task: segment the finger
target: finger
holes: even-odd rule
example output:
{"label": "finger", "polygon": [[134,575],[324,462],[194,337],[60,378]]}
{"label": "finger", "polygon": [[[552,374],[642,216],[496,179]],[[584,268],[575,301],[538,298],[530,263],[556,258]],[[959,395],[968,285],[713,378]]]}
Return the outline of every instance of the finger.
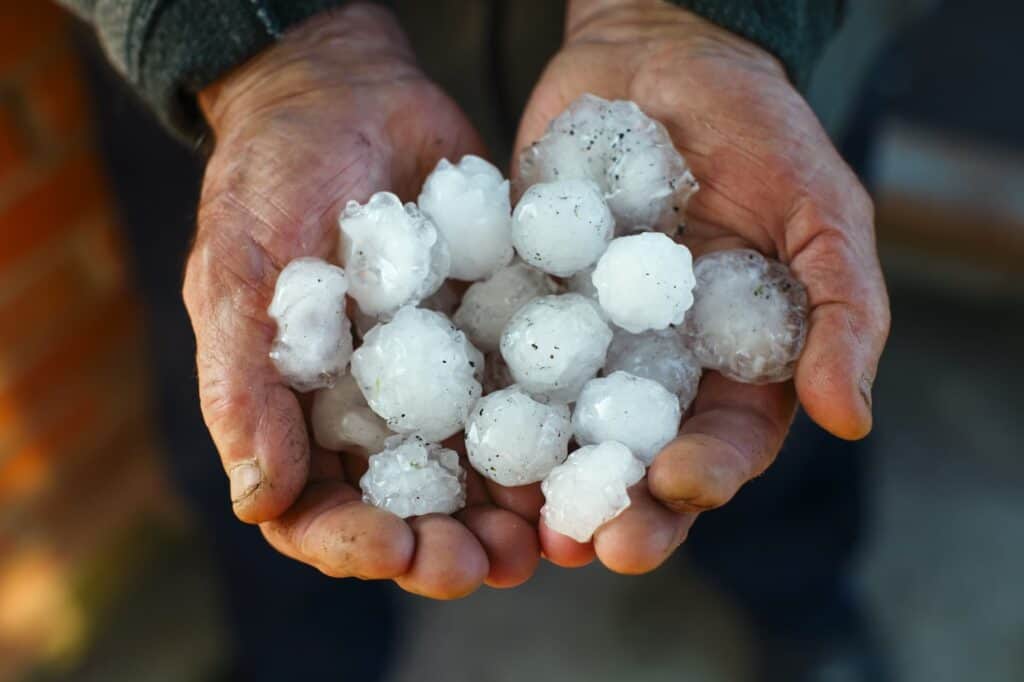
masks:
{"label": "finger", "polygon": [[539,483],[510,487],[502,486],[490,480],[486,480],[486,486],[490,499],[497,505],[514,513],[533,524],[537,523],[544,500]]}
{"label": "finger", "polygon": [[487,505],[467,508],[458,514],[457,518],[477,537],[487,556],[489,567],[486,584],[498,588],[508,588],[522,584],[532,576],[539,562],[540,555],[539,544],[534,527],[512,512]]}
{"label": "finger", "polygon": [[677,513],[665,507],[651,496],[645,483],[641,482],[630,489],[631,505],[617,517],[602,525],[594,534],[593,545],[597,557],[608,569],[621,574],[635,575],[650,572],[662,564],[685,539],[689,529],[696,517],[696,513]]}
{"label": "finger", "polygon": [[703,378],[690,419],[684,422],[680,435],[660,452],[648,471],[648,486],[652,495],[672,509],[682,512],[698,512],[723,506],[750,479],[761,474],[773,461],[781,446],[795,411],[795,400],[791,384],[751,385],[733,382],[715,372],[707,372]]}
{"label": "finger", "polygon": [[556,565],[566,568],[576,568],[584,566],[592,562],[596,556],[592,542],[580,543],[567,536],[551,529],[541,520],[538,529],[538,533],[543,554],[546,559]]}
{"label": "finger", "polygon": [[450,517],[438,514],[432,514],[411,519],[409,524],[415,536],[415,552],[408,570],[402,575],[395,578],[395,583],[408,592],[436,599],[455,599],[466,596],[481,586],[489,573],[488,557],[477,538],[460,522]]}

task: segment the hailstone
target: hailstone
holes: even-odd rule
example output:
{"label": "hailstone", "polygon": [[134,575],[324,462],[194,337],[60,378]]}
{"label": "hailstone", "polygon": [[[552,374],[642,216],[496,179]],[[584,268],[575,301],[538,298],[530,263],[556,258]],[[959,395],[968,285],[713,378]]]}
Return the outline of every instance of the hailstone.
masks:
{"label": "hailstone", "polygon": [[605,376],[620,371],[658,382],[670,392],[678,396],[681,411],[685,412],[696,395],[702,371],[699,361],[685,343],[682,334],[674,328],[634,334],[621,330],[615,330],[603,371]]}
{"label": "hailstone", "polygon": [[648,232],[614,239],[598,262],[593,275],[593,282],[597,290],[599,303],[614,323],[630,332],[637,333],[652,329],[661,329],[681,323],[686,312],[693,303],[694,279],[691,254],[687,248],[659,232]]}
{"label": "hailstone", "polygon": [[451,256],[450,277],[461,280],[478,280],[489,276],[509,263],[513,255],[510,230],[510,213],[509,182],[503,178],[498,169],[480,157],[467,154],[455,165],[443,158],[426,180],[418,199],[419,208],[432,220],[447,242]]}
{"label": "hailstone", "polygon": [[660,450],[676,436],[681,418],[679,399],[657,382],[619,371],[606,377],[593,379],[584,386],[577,400],[572,419],[574,434],[579,445],[598,444],[607,441],[617,441],[627,446],[634,455],[646,464],[650,464]]}
{"label": "hailstone", "polygon": [[567,404],[546,404],[536,401],[520,388],[514,385],[485,396],[478,401],[467,422],[465,443],[470,464],[482,475],[504,486],[518,486],[541,481],[555,467],[566,459],[571,435],[570,412]]}
{"label": "hailstone", "polygon": [[416,437],[393,437],[388,440],[385,450],[369,457],[368,469],[359,482],[364,502],[389,511],[403,518],[433,513],[452,514],[466,505],[466,474],[459,462],[459,455],[454,451]]}
{"label": "hailstone", "polygon": [[806,290],[785,265],[748,249],[736,249],[710,253],[698,259],[694,268],[697,281],[696,300],[684,328],[696,357],[705,368],[715,369],[730,378],[745,383],[772,383],[791,379],[806,338],[808,306]]}
{"label": "hailstone", "polygon": [[518,311],[509,322],[502,335],[500,349],[514,379],[523,389],[535,396],[559,402],[572,402],[586,382],[595,376],[604,363],[612,332],[585,297],[571,293],[534,299]]}
{"label": "hailstone", "polygon": [[357,450],[363,453],[375,453],[384,449],[384,441],[392,435],[383,419],[369,409],[357,383],[350,373],[340,377],[333,387],[319,390],[314,395],[310,418],[313,434],[318,445],[332,451],[348,451]]}
{"label": "hailstone", "polygon": [[458,432],[463,426],[471,408],[481,394],[481,386],[475,375],[482,370],[483,357],[448,319],[436,312],[405,306],[399,310],[391,321],[377,326],[367,334],[362,345],[352,356],[352,372],[370,408],[384,419],[391,430],[403,434],[417,434],[430,441],[440,441]]}
{"label": "hailstone", "polygon": [[512,316],[525,304],[538,297],[554,293],[557,287],[554,281],[545,274],[521,262],[516,262],[500,270],[485,281],[475,283],[468,288],[452,320],[464,331],[477,347],[488,352],[497,350],[502,331]]}
{"label": "hailstone", "polygon": [[350,322],[345,313],[345,296],[349,286],[345,271],[318,258],[299,258],[290,262],[279,274],[267,313],[277,324],[277,332],[270,351],[270,357],[281,376],[297,391],[304,392],[332,385],[337,377],[343,374],[352,354],[353,344]]}
{"label": "hailstone", "polygon": [[525,193],[516,206],[512,221],[512,238],[516,251],[525,262],[541,270],[560,277],[567,277],[595,263],[607,247],[614,230],[614,220],[597,184],[587,180],[573,179],[533,185]]}
{"label": "hailstone", "polygon": [[607,441],[597,445],[585,446],[573,452],[564,463],[554,468],[541,485],[546,502],[541,510],[541,516],[548,527],[579,542],[587,542],[601,525],[618,516],[630,506],[628,488],[642,479],[645,472],[644,464],[631,453],[628,447],[615,441]]}
{"label": "hailstone", "polygon": [[339,259],[344,265],[350,278],[350,293],[365,314],[376,317],[388,318],[401,307],[418,303],[436,291],[447,277],[450,267],[450,257],[447,244],[433,223],[412,203],[403,205],[397,196],[389,192],[376,192],[364,206],[350,200],[339,218],[340,234]]}

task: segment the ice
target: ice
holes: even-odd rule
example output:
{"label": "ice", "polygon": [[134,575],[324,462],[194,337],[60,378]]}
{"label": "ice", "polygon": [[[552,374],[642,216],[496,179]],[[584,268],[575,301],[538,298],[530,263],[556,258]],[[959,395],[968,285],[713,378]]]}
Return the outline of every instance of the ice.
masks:
{"label": "ice", "polygon": [[564,463],[554,468],[541,485],[546,502],[541,510],[541,516],[548,527],[579,542],[588,542],[599,527],[620,514],[631,505],[627,489],[642,479],[645,472],[644,464],[631,453],[628,447],[614,441],[607,441],[598,445],[585,446],[572,453]]}
{"label": "ice", "polygon": [[337,377],[343,373],[352,354],[353,344],[350,322],[345,313],[345,296],[348,289],[348,281],[345,271],[318,258],[299,258],[290,262],[279,275],[267,314],[277,323],[277,332],[270,351],[270,357],[281,376],[295,390],[304,392],[332,385]]}
{"label": "ice", "polygon": [[392,437],[387,441],[386,449],[370,457],[368,470],[359,482],[364,502],[389,511],[403,518],[433,513],[451,514],[466,506],[466,475],[459,463],[458,453],[417,437]]}
{"label": "ice", "polygon": [[680,324],[693,302],[694,277],[691,254],[687,248],[661,233],[647,232],[615,239],[598,262],[592,278],[598,293],[598,301],[614,324],[634,333]]}
{"label": "ice", "polygon": [[681,411],[685,412],[694,399],[698,389],[702,371],[699,361],[686,345],[680,332],[674,328],[634,334],[621,330],[616,330],[608,350],[604,371],[605,376],[620,371],[658,382],[670,392],[678,396]]}
{"label": "ice", "polygon": [[598,186],[589,180],[573,179],[533,185],[525,193],[516,206],[512,222],[512,238],[516,251],[525,262],[541,270],[560,277],[567,277],[595,263],[604,251],[613,235],[615,223]]}
{"label": "ice", "polygon": [[545,404],[535,400],[516,385],[484,396],[477,402],[466,425],[466,447],[470,463],[479,473],[503,486],[518,486],[541,481],[555,467],[566,459],[571,435],[570,412],[568,406],[563,404]]}
{"label": "ice", "polygon": [[595,375],[604,363],[612,332],[585,297],[571,293],[534,299],[518,311],[509,322],[501,338],[500,351],[513,377],[522,388],[533,395],[560,402],[573,402],[584,384]]}
{"label": "ice", "polygon": [[806,336],[808,306],[806,290],[785,265],[747,248],[709,253],[696,261],[694,270],[697,279],[696,300],[684,328],[695,355],[705,368],[714,369],[735,380],[746,383],[772,383],[791,379]]}
{"label": "ice", "polygon": [[510,212],[509,183],[494,166],[478,156],[466,155],[455,165],[443,158],[426,180],[418,199],[419,208],[432,220],[445,238],[451,255],[450,277],[461,280],[478,280],[488,277],[509,263],[513,256],[510,228]]}
{"label": "ice", "polygon": [[524,305],[537,297],[554,293],[557,287],[554,281],[545,274],[521,262],[517,262],[500,270],[488,279],[469,286],[453,319],[457,326],[464,331],[477,347],[487,352],[497,350],[504,327],[515,313]]}
{"label": "ice", "polygon": [[344,264],[350,279],[350,294],[367,315],[387,319],[402,306],[416,304],[436,291],[447,276],[450,268],[450,257],[447,244],[433,223],[412,203],[403,205],[397,196],[389,192],[376,192],[364,206],[350,200],[339,218],[340,232],[339,260]]}
{"label": "ice", "polygon": [[349,373],[339,378],[333,387],[319,390],[314,395],[310,418],[314,437],[318,445],[332,451],[358,452],[362,454],[376,453],[383,449],[385,440],[392,435],[383,419],[370,410],[355,380]]}
{"label": "ice", "polygon": [[619,371],[606,377],[593,379],[584,386],[577,400],[572,419],[574,435],[579,444],[584,445],[615,441],[625,444],[635,456],[646,464],[650,464],[660,450],[676,436],[681,418],[679,399],[657,382]]}
{"label": "ice", "polygon": [[450,321],[438,312],[404,306],[391,321],[377,326],[366,335],[363,345],[352,355],[352,372],[370,408],[384,419],[391,430],[403,434],[417,434],[429,441],[440,441],[458,432],[464,425],[470,409],[481,395],[481,386],[475,375],[481,371],[482,356]]}

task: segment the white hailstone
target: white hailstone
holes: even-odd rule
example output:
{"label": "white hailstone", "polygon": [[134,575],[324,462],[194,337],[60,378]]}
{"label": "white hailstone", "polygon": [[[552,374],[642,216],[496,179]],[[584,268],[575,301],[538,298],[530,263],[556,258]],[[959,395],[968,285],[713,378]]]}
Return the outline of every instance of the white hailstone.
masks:
{"label": "white hailstone", "polygon": [[617,441],[627,446],[634,455],[646,464],[650,464],[660,450],[677,435],[682,411],[678,398],[657,382],[619,371],[602,378],[595,378],[584,386],[577,401],[572,419],[574,435],[580,445],[597,444],[608,441]]}
{"label": "white hailstone", "polygon": [[511,317],[524,305],[537,297],[554,293],[557,287],[554,281],[545,274],[521,262],[516,262],[500,270],[486,280],[472,284],[465,293],[461,303],[452,320],[463,330],[477,347],[488,352],[497,350],[502,332]]}
{"label": "white hailstone", "polygon": [[371,316],[387,318],[404,305],[415,305],[436,291],[447,277],[450,267],[450,258],[447,244],[433,223],[412,203],[403,205],[397,196],[389,192],[376,192],[364,206],[354,201],[349,201],[339,219],[340,233],[339,260],[343,263],[350,278],[350,293],[364,313]]}
{"label": "white hailstone", "polygon": [[604,363],[612,332],[585,297],[571,293],[534,299],[518,311],[509,322],[501,338],[500,349],[514,379],[523,389],[535,396],[559,402],[572,402],[586,382],[595,376]]}
{"label": "white hailstone", "polygon": [[576,179],[537,184],[529,188],[517,204],[512,218],[512,238],[516,251],[525,262],[541,270],[560,277],[567,277],[595,263],[604,251],[613,235],[615,223],[598,186],[589,180]]}
{"label": "white hailstone", "polygon": [[279,274],[267,313],[277,324],[277,332],[270,351],[270,357],[281,376],[297,391],[304,392],[332,385],[337,377],[343,374],[352,354],[353,344],[350,322],[345,313],[345,296],[348,289],[348,283],[345,271],[318,258],[299,258],[290,262]]}
{"label": "white hailstone", "polygon": [[315,393],[310,417],[314,437],[318,445],[332,451],[359,451],[365,454],[378,452],[383,449],[385,440],[392,435],[383,420],[368,407],[357,383],[349,373],[337,380],[333,387],[320,390]]}
{"label": "white hailstone", "polygon": [[515,383],[507,364],[499,352],[495,351],[487,354],[485,357],[483,377],[481,381],[483,389],[483,394],[486,395],[508,387]]}
{"label": "white hailstone", "polygon": [[465,441],[469,462],[479,473],[503,486],[518,486],[541,481],[551,470],[567,458],[571,430],[569,406],[562,404],[544,404],[533,399],[519,387],[514,385],[485,396],[478,401],[467,422]]}
{"label": "white hailstone", "polygon": [[682,322],[685,314],[693,303],[694,278],[691,254],[687,248],[661,233],[648,232],[614,239],[598,262],[593,275],[593,282],[597,290],[599,303],[614,323],[630,332],[637,333],[652,329],[662,329]]}
{"label": "white hailstone", "polygon": [[674,328],[634,334],[621,330],[616,330],[609,348],[603,372],[607,375],[620,371],[658,382],[670,392],[678,396],[681,411],[685,412],[693,400],[697,392],[702,371],[699,361],[690,349],[686,347],[682,334]]}
{"label": "white hailstone", "polygon": [[434,513],[451,514],[466,506],[466,475],[456,452],[434,443],[429,443],[417,437],[393,437],[388,440],[384,450],[370,457],[368,469],[359,482],[364,502],[389,511],[403,518]]}
{"label": "white hailstone", "polygon": [[806,290],[785,265],[747,248],[710,253],[696,260],[694,269],[697,280],[696,299],[684,329],[694,353],[705,368],[715,369],[731,379],[746,383],[772,383],[791,379],[806,338],[808,306]]}
{"label": "white hailstone", "polygon": [[510,230],[510,213],[509,182],[503,178],[498,169],[480,157],[466,154],[456,166],[443,158],[426,180],[418,199],[419,208],[432,220],[445,238],[451,255],[450,277],[461,280],[478,280],[489,276],[509,263],[513,255]]}
{"label": "white hailstone", "polygon": [[580,542],[587,542],[601,525],[616,517],[628,508],[631,502],[627,492],[629,487],[641,480],[645,472],[644,464],[632,454],[626,445],[612,441],[607,441],[598,445],[585,446],[573,452],[564,463],[554,468],[541,485],[546,502],[540,512],[547,527]]}
{"label": "white hailstone", "polygon": [[458,432],[463,426],[471,408],[481,394],[481,386],[475,375],[481,370],[482,356],[447,318],[436,312],[405,306],[399,310],[391,321],[377,326],[367,334],[362,345],[352,356],[352,373],[371,409],[383,418],[391,430],[403,434],[417,434],[430,441],[440,441]]}

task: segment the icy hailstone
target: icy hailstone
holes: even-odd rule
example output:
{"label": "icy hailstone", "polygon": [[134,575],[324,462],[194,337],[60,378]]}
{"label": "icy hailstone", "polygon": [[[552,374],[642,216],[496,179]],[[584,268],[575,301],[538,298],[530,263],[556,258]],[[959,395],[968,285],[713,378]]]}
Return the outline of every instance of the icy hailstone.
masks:
{"label": "icy hailstone", "polygon": [[474,407],[466,426],[466,445],[469,461],[479,473],[503,486],[518,486],[541,481],[555,467],[566,459],[571,435],[570,412],[568,406],[563,404],[543,404],[533,399],[516,385],[484,396]]}
{"label": "icy hailstone", "polygon": [[692,402],[697,392],[702,372],[701,366],[695,355],[686,346],[682,336],[674,327],[669,329],[633,334],[620,329],[615,331],[603,371],[605,376],[620,371],[657,382],[679,398],[680,408],[683,413]]}
{"label": "icy hailstone", "polygon": [[383,418],[391,430],[403,434],[417,434],[430,441],[440,441],[458,432],[463,426],[471,408],[481,394],[481,386],[475,375],[483,361],[482,355],[448,319],[436,312],[408,307],[399,310],[390,322],[378,325],[366,335],[363,345],[353,353],[351,371],[371,409]]}
{"label": "icy hailstone", "polygon": [[685,314],[693,303],[694,278],[691,255],[688,249],[662,233],[648,232],[614,239],[594,269],[593,282],[597,290],[599,303],[614,323],[630,332],[637,333],[652,329],[662,329],[682,322]]}
{"label": "icy hailstone", "polygon": [[458,454],[454,451],[416,437],[404,438],[392,437],[383,451],[370,457],[368,470],[359,481],[365,503],[390,511],[402,518],[433,513],[451,514],[465,506],[466,498],[465,471],[460,467]]}
{"label": "icy hailstone", "polygon": [[348,451],[357,450],[367,454],[382,451],[385,440],[392,435],[383,420],[369,408],[355,380],[349,373],[337,380],[333,387],[315,392],[311,413],[311,421],[314,437],[318,445],[332,451]]}
{"label": "icy hailstone", "polygon": [[512,237],[516,251],[525,262],[553,275],[567,277],[595,263],[607,247],[614,230],[614,220],[597,185],[590,181],[577,179],[538,184],[529,188],[515,207],[512,224]]}
{"label": "icy hailstone", "polygon": [[598,445],[585,446],[573,452],[563,464],[555,468],[541,484],[546,503],[541,510],[542,517],[548,527],[579,542],[587,542],[601,525],[621,514],[630,504],[627,489],[643,477],[645,470],[643,462],[636,458],[624,444],[608,441]]}
{"label": "icy hailstone", "polygon": [[337,377],[344,372],[352,353],[353,345],[350,322],[345,314],[345,296],[348,284],[345,271],[316,258],[299,258],[290,262],[279,275],[268,314],[277,324],[277,332],[270,353],[271,358],[282,377],[297,391],[303,392],[332,385]]}
{"label": "icy hailstone", "polygon": [[790,379],[805,342],[808,308],[806,290],[785,266],[752,250],[739,249],[710,253],[698,259],[694,268],[697,280],[697,298],[687,318],[684,330],[690,338],[690,345],[703,367],[714,369],[737,381],[748,383],[771,383]]}
{"label": "icy hailstone", "polygon": [[350,279],[350,294],[368,316],[388,318],[403,305],[416,304],[436,291],[448,275],[450,264],[448,246],[433,223],[422,214],[414,204],[402,204],[397,196],[388,192],[377,192],[364,206],[350,200],[339,218],[340,232],[339,260],[344,264]]}
{"label": "icy hailstone", "polygon": [[518,311],[509,322],[501,338],[500,350],[514,379],[522,388],[533,395],[561,402],[574,401],[582,387],[603,365],[612,336],[612,332],[587,300],[577,293],[537,298]]}
{"label": "icy hailstone", "polygon": [[450,277],[461,280],[478,280],[489,276],[509,263],[513,255],[510,231],[510,212],[509,183],[494,166],[478,156],[465,155],[456,166],[443,158],[426,180],[418,199],[419,208],[432,220],[445,238],[451,254]]}
{"label": "icy hailstone", "polygon": [[572,419],[575,438],[580,445],[597,444],[607,441],[617,441],[627,446],[635,456],[649,465],[661,449],[677,435],[681,414],[679,399],[658,383],[620,371],[603,378],[593,379],[584,386],[577,401]]}
{"label": "icy hailstone", "polygon": [[554,293],[556,289],[554,281],[543,273],[521,262],[517,262],[500,270],[488,279],[474,284],[468,288],[453,319],[457,326],[464,331],[478,348],[488,352],[497,350],[502,332],[511,317],[525,304],[537,297]]}

